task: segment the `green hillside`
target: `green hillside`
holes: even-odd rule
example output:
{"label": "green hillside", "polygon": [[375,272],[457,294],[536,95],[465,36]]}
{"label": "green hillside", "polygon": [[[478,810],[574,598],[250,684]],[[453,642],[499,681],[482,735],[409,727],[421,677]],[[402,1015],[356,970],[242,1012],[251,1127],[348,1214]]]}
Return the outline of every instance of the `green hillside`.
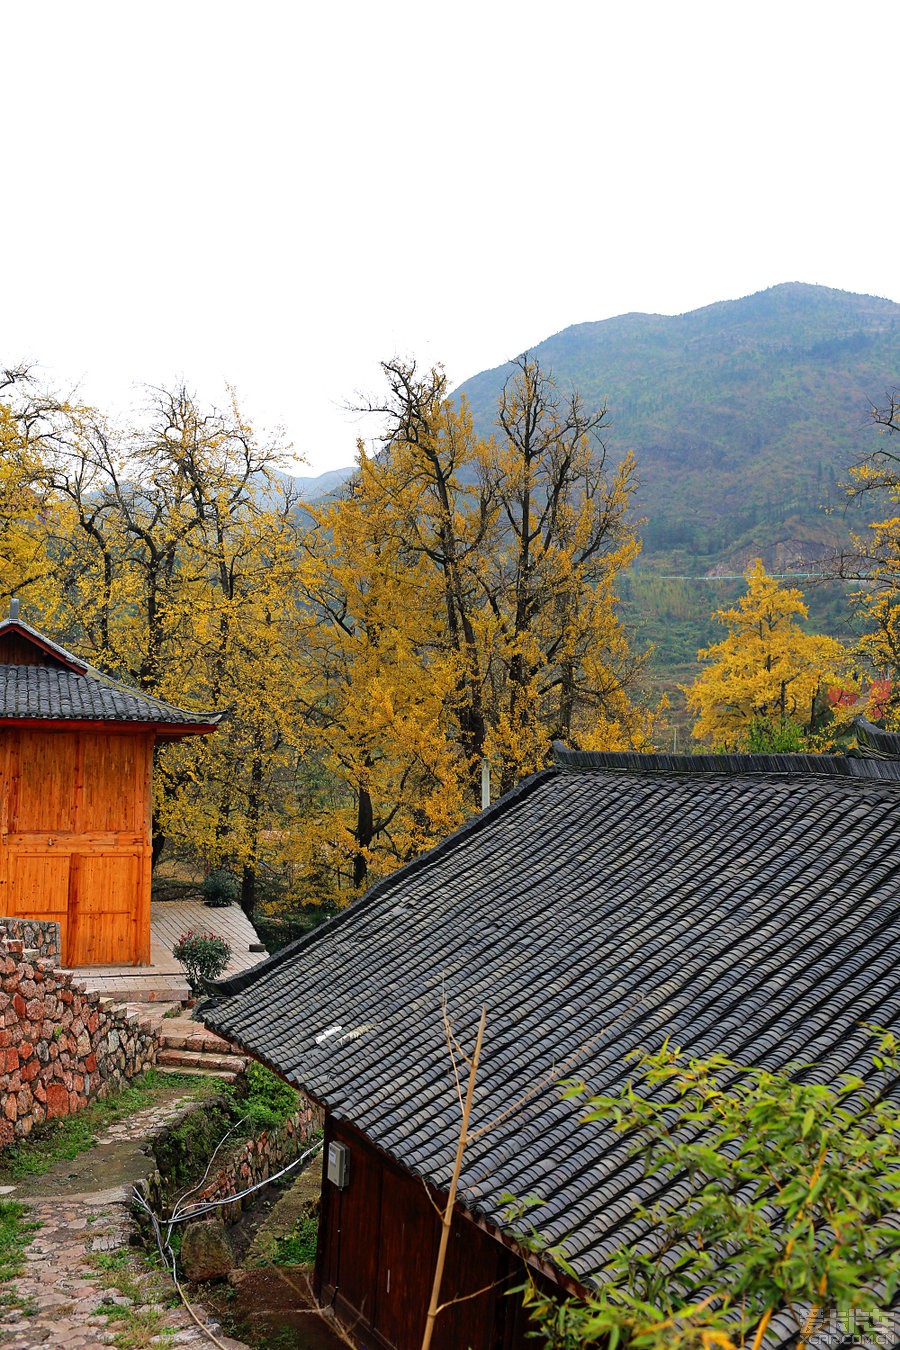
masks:
{"label": "green hillside", "polygon": [[[532,353],[554,373],[562,389],[577,388],[590,405],[608,404],[610,450],[617,455],[630,447],[636,454],[641,480],[637,508],[646,519],[644,565],[697,575],[738,570],[758,552],[771,567],[781,569],[818,557],[822,545],[843,534],[844,522],[825,515],[824,505],[843,506],[839,485],[856,453],[874,438],[867,411],[900,377],[900,303],[793,282],[675,317],[637,314],[573,326],[539,344]],[[498,391],[512,368],[508,365],[479,374],[461,386],[483,431],[492,427]]]}
{"label": "green hillside", "polygon": [[[712,609],[733,603],[743,586],[737,575],[758,555],[772,572],[805,572],[862,519],[848,514],[841,486],[850,464],[877,436],[868,413],[900,379],[900,304],[887,300],[792,282],[737,300],[718,303],[680,316],[634,314],[573,326],[539,344],[532,352],[555,376],[562,392],[577,388],[590,406],[609,406],[608,448],[614,457],[633,449],[641,482],[635,504],[645,546],[636,570],[621,584],[622,600],[639,640],[654,643],[653,686],[672,697],[671,732],[686,733],[687,721],[675,683],[694,678],[696,649],[723,635],[709,617]],[[848,589],[836,583],[814,585],[799,579],[810,605],[812,626],[845,639],[854,636]],[[480,431],[492,430],[498,393],[512,369],[508,364],[475,376],[460,387],[472,406]]]}

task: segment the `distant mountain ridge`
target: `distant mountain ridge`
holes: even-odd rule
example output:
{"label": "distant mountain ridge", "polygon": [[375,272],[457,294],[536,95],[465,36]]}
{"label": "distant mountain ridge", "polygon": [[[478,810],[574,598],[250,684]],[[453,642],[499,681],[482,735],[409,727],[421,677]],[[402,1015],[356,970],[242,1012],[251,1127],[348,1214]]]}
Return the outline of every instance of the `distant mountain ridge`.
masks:
{"label": "distant mountain ridge", "polygon": [[[572,325],[530,349],[556,380],[563,395],[576,388],[590,407],[607,404],[610,419],[605,440],[614,459],[633,449],[640,479],[634,512],[645,519],[640,569],[712,576],[741,569],[756,555],[775,571],[807,566],[848,532],[840,486],[856,456],[875,441],[868,408],[900,381],[900,303],[795,281],[674,316],[637,313]],[[498,394],[514,366],[509,362],[466,379],[453,394],[468,398],[479,432],[494,432]],[[353,471],[348,468],[293,480],[301,495],[311,502],[337,490]]]}
{"label": "distant mountain ridge", "polygon": [[[609,406],[608,448],[616,458],[629,448],[635,452],[641,482],[635,508],[645,518],[643,565],[710,574],[740,566],[758,552],[770,566],[784,567],[811,559],[847,528],[841,519],[825,515],[822,506],[842,503],[838,486],[854,457],[875,438],[867,410],[900,380],[900,303],[804,283],[786,283],[741,299],[719,302],[675,317],[634,313],[565,329],[530,350],[553,373],[563,393],[576,388],[589,406]],[[509,363],[467,379],[455,392],[467,396],[480,432],[493,431],[497,396],[513,368]]]}
{"label": "distant mountain ridge", "polygon": [[301,500],[310,503],[321,499],[335,492],[354,472],[353,466],[324,471],[320,475],[310,476],[278,474],[280,478],[289,478]]}
{"label": "distant mountain ridge", "polygon": [[[722,637],[711,611],[734,603],[744,587],[739,574],[757,555],[773,573],[803,573],[864,520],[848,514],[841,486],[853,461],[877,439],[869,413],[900,380],[900,303],[804,283],[785,283],[740,299],[720,302],[676,316],[633,313],[567,328],[530,349],[565,394],[578,389],[588,407],[608,406],[607,446],[614,460],[633,449],[640,482],[633,504],[644,546],[635,568],[620,580],[619,595],[637,649],[653,646],[650,686],[670,698],[672,727],[664,736],[686,736],[690,723],[678,685],[695,678],[697,649]],[[810,606],[810,627],[849,640],[853,636],[848,587],[839,583],[808,585],[800,580]],[[453,394],[467,397],[480,433],[495,432],[497,398],[514,365],[507,363],[467,379]],[[353,471],[348,469],[294,481],[308,502],[336,491]]]}

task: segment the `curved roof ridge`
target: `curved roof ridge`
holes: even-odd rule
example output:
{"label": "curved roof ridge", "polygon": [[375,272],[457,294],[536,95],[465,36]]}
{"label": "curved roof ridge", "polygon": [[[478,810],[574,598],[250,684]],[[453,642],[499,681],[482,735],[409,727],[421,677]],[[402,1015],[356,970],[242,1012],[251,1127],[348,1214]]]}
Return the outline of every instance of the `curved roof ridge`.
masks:
{"label": "curved roof ridge", "polygon": [[570,749],[558,741],[553,743],[554,763],[565,771],[594,771],[601,770],[649,774],[710,775],[738,776],[749,775],[776,775],[900,779],[900,736],[892,736],[897,746],[895,764],[893,755],[885,753],[868,757],[861,755],[832,755],[807,753],[761,754],[743,753],[691,754],[652,753],[632,751],[586,751]]}
{"label": "curved roof ridge", "polygon": [[883,759],[900,759],[900,733],[888,731],[877,726],[862,715],[856,719],[855,726],[860,753],[866,758]]}

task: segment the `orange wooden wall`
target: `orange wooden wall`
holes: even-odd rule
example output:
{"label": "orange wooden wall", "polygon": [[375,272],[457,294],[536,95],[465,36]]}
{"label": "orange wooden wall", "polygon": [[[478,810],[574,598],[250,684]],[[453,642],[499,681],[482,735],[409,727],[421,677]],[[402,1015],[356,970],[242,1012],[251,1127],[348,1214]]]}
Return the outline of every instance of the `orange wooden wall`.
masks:
{"label": "orange wooden wall", "polygon": [[0,915],[53,919],[61,924],[63,959],[67,965],[144,964],[150,960],[151,784],[154,735],[145,729],[66,732],[27,728],[0,729]]}

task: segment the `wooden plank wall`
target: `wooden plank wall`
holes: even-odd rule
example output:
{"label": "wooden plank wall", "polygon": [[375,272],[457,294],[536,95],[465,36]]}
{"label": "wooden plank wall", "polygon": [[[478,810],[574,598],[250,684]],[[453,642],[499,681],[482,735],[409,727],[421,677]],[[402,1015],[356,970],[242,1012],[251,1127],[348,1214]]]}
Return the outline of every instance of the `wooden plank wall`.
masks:
{"label": "wooden plank wall", "polygon": [[[326,1119],[325,1144],[334,1138],[350,1149],[349,1185],[342,1192],[324,1179],[316,1280],[317,1292],[353,1325],[365,1327],[365,1342],[389,1350],[420,1350],[439,1242],[439,1219],[431,1196],[422,1180],[401,1169],[348,1124]],[[526,1350],[537,1343],[526,1336],[526,1318],[519,1299],[507,1292],[524,1280],[520,1261],[509,1249],[462,1214],[456,1214],[450,1234],[443,1288],[459,1301],[439,1315],[435,1328],[433,1350]]]}
{"label": "wooden plank wall", "polygon": [[14,665],[41,666],[54,666],[58,668],[64,663],[55,660],[33,642],[13,633],[5,633],[0,638],[0,663]]}
{"label": "wooden plank wall", "polygon": [[150,955],[150,825],[153,734],[145,729],[68,732],[18,728],[0,731],[0,914],[58,919],[64,930],[64,960],[75,965],[148,963]]}

